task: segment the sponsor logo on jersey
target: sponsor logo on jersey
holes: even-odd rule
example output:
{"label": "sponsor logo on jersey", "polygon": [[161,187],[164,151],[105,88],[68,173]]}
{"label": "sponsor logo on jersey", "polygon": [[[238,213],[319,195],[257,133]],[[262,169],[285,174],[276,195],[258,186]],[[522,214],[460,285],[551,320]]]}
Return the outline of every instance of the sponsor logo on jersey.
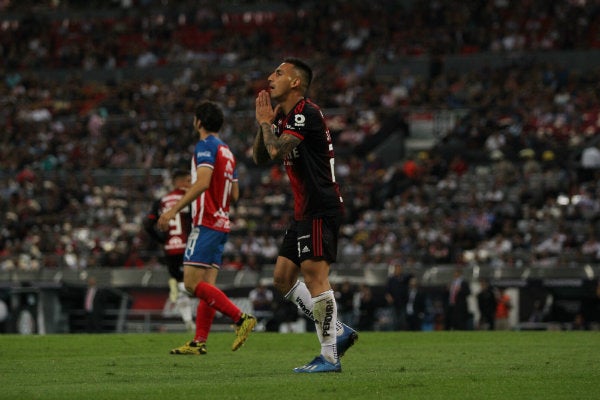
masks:
{"label": "sponsor logo on jersey", "polygon": [[197,153],[196,157],[198,158],[202,158],[207,157],[207,158],[211,157],[211,152],[209,151],[201,151]]}
{"label": "sponsor logo on jersey", "polygon": [[305,125],[306,117],[302,114],[296,114],[294,117],[294,125],[298,127],[304,127]]}

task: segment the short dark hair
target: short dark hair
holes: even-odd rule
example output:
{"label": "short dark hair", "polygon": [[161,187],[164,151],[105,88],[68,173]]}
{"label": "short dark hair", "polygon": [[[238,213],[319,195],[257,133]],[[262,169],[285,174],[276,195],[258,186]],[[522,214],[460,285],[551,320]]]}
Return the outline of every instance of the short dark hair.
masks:
{"label": "short dark hair", "polygon": [[215,103],[210,101],[203,101],[196,106],[195,112],[195,116],[202,124],[207,131],[212,132],[218,132],[221,128],[223,124],[224,120],[223,112],[219,106]]}
{"label": "short dark hair", "polygon": [[183,169],[174,169],[171,174],[172,180],[175,180],[183,177],[187,177],[191,173],[187,170]]}
{"label": "short dark hair", "polygon": [[288,57],[283,60],[284,63],[288,63],[294,65],[294,67],[298,69],[303,76],[303,79],[306,86],[305,90],[308,90],[312,81],[313,75],[312,70],[308,64],[301,60],[297,58],[293,57]]}

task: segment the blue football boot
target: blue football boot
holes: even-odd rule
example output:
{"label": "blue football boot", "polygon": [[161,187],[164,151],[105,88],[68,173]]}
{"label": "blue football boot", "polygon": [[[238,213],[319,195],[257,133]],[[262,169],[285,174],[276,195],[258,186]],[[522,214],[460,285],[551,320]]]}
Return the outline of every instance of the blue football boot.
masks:
{"label": "blue football boot", "polygon": [[294,368],[294,372],[299,373],[316,373],[337,372],[341,372],[341,365],[338,360],[335,364],[328,361],[321,355],[319,355],[313,360],[311,362],[300,367]]}
{"label": "blue football boot", "polygon": [[358,338],[358,333],[353,329],[346,325],[347,324],[342,323],[343,331],[341,335],[337,336],[337,347],[338,357],[342,357],[349,348],[354,345]]}

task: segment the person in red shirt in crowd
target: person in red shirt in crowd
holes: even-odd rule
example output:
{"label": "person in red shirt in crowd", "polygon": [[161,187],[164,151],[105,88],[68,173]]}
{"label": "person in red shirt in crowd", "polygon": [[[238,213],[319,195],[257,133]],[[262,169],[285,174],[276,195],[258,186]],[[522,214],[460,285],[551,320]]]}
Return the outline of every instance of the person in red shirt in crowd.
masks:
{"label": "person in red shirt in crowd", "polygon": [[497,302],[495,318],[495,326],[497,330],[506,330],[510,329],[509,317],[510,311],[512,308],[511,298],[506,293],[505,288],[499,288],[497,296]]}

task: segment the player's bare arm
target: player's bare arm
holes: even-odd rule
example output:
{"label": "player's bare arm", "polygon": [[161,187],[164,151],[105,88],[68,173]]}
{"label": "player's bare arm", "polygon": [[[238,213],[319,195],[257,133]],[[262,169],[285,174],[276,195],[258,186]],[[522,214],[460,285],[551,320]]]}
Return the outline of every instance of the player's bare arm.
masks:
{"label": "player's bare arm", "polygon": [[264,142],[269,155],[272,160],[284,159],[292,150],[300,144],[301,140],[293,135],[287,134],[282,134],[281,136],[277,137],[274,132],[271,124],[263,123],[260,125]]}
{"label": "player's bare arm", "polygon": [[204,167],[200,166],[197,170],[197,179],[178,202],[170,209],[161,215],[157,221],[157,225],[161,230],[166,231],[169,229],[169,221],[174,218],[177,213],[208,189],[212,175],[212,168]]}
{"label": "player's bare arm", "polygon": [[263,139],[262,129],[259,125],[254,141],[253,146],[253,161],[258,165],[263,165],[271,160]]}
{"label": "player's bare arm", "polygon": [[[275,135],[272,124],[277,114],[281,109],[281,105],[278,104],[275,108],[272,107],[270,93],[264,89],[258,95],[256,99],[256,118],[259,125],[259,131],[255,140],[255,163],[259,156],[265,157],[264,153],[259,155],[258,147],[266,149],[266,152],[271,160],[277,160],[285,158],[302,140],[291,135],[282,135],[278,137]],[[265,146],[259,146],[261,138]]]}

